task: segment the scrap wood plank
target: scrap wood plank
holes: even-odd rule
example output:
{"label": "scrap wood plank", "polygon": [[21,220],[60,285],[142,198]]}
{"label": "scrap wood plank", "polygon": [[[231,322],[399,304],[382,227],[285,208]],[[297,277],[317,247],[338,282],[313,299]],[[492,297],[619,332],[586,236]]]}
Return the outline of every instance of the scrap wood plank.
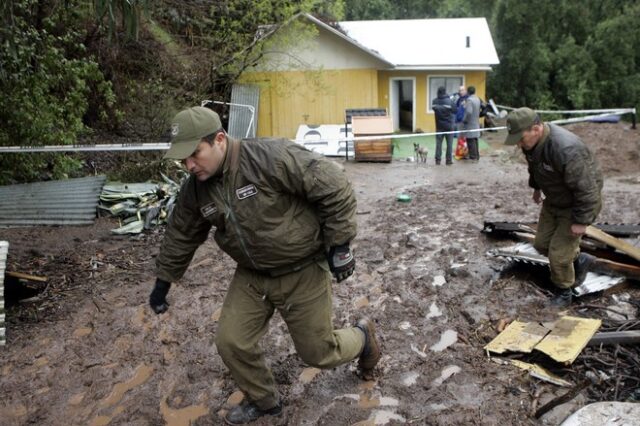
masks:
{"label": "scrap wood plank", "polygon": [[28,280],[28,281],[43,282],[47,282],[48,278],[46,277],[37,276],[18,272],[6,271],[5,274],[6,276],[10,276],[14,278]]}
{"label": "scrap wood plank", "polygon": [[589,346],[601,345],[629,344],[636,344],[640,343],[640,330],[629,330],[625,331],[601,332],[595,334],[588,343]]}
{"label": "scrap wood plank", "polygon": [[597,258],[594,260],[594,264],[591,269],[595,272],[609,274],[618,275],[622,275],[626,277],[631,279],[640,280],[640,266],[637,266],[613,261],[611,260],[601,258]]}
{"label": "scrap wood plank", "polygon": [[634,246],[630,244],[625,241],[618,239],[593,226],[589,225],[586,229],[586,235],[594,239],[605,243],[619,250],[637,260],[640,261],[640,248]]}

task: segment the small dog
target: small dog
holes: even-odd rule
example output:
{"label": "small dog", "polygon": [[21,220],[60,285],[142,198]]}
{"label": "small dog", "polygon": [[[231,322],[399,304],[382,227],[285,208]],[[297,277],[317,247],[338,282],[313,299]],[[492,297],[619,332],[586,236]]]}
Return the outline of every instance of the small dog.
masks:
{"label": "small dog", "polygon": [[428,151],[426,147],[424,148],[422,147],[417,143],[412,144],[414,145],[415,159],[416,163],[417,163],[421,162],[426,164]]}

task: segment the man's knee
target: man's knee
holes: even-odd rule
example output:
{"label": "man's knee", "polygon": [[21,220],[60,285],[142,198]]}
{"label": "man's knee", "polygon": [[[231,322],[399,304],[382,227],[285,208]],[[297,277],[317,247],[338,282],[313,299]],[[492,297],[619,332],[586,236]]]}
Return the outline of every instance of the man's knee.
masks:
{"label": "man's knee", "polygon": [[305,364],[309,365],[309,366],[321,369],[334,367],[326,363],[327,359],[326,354],[324,348],[325,347],[324,343],[316,343],[318,344],[309,343],[297,349],[298,354],[301,358]]}
{"label": "man's knee", "polygon": [[230,356],[235,356],[237,353],[242,351],[241,345],[242,345],[237,336],[237,333],[234,333],[233,330],[226,327],[219,327],[214,340],[218,353],[224,358]]}

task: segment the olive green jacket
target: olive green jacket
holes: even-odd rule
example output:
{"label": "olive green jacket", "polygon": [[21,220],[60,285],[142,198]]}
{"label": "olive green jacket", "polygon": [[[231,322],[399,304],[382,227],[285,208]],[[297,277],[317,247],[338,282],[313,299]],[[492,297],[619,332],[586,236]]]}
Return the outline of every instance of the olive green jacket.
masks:
{"label": "olive green jacket", "polygon": [[354,192],[341,166],[286,139],[251,139],[239,141],[229,138],[221,175],[201,182],[191,175],[182,187],[176,205],[170,217],[161,249],[156,261],[157,277],[172,283],[182,277],[199,245],[205,241],[211,228],[215,227],[214,239],[223,251],[230,255],[240,266],[265,272],[290,265],[326,251],[329,247],[349,242],[356,236],[356,200]]}
{"label": "olive green jacket", "polygon": [[595,157],[583,142],[577,136],[565,129],[554,124],[545,124],[542,140],[531,151],[524,151],[528,163],[529,179],[529,184],[532,188],[541,190],[545,196],[545,203],[551,207],[560,208],[571,208],[573,223],[582,224],[589,224],[594,221],[601,208],[601,192],[603,184],[603,178]]}

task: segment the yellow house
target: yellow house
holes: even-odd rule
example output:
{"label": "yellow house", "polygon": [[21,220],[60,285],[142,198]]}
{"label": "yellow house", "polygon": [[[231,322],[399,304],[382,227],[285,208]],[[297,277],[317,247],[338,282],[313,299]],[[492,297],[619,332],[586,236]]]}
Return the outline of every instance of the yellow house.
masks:
{"label": "yellow house", "polygon": [[239,83],[255,87],[259,97],[254,101],[257,105],[257,136],[278,136],[294,138],[299,125],[342,124],[345,120],[345,110],[353,108],[385,108],[393,119],[394,131],[435,131],[435,123],[431,103],[439,86],[445,86],[449,94],[456,93],[460,85],[475,86],[477,95],[485,99],[486,73],[499,61],[487,23],[484,18],[437,19],[337,22],[335,26],[327,24],[310,15],[299,15],[317,28],[311,39],[293,43],[289,40],[287,50],[267,50],[259,65],[244,72]]}

